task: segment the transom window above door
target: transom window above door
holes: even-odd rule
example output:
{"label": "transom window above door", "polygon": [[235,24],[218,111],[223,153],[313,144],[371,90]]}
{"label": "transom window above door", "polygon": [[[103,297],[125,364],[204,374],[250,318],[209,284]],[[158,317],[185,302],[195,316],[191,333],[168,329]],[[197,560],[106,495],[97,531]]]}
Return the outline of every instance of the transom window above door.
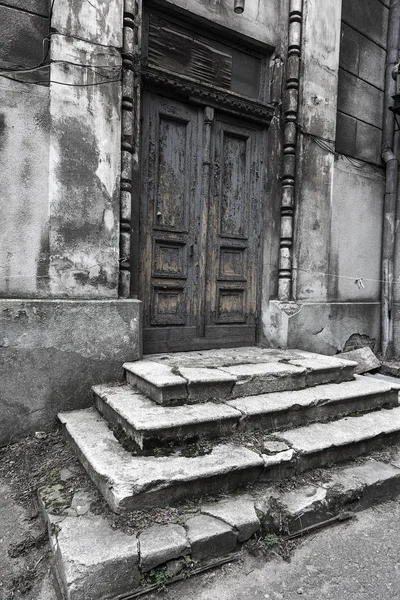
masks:
{"label": "transom window above door", "polygon": [[151,12],[148,16],[148,64],[174,73],[178,73],[251,98],[260,99],[261,91],[260,79],[262,58],[246,51],[230,46],[198,32],[185,27],[159,14]]}
{"label": "transom window above door", "polygon": [[261,53],[259,49],[251,48],[216,35],[214,31],[191,24],[165,13],[151,10],[145,13],[144,42],[142,64],[142,74],[145,80],[152,81],[158,86],[166,85],[174,88],[174,94],[181,92],[198,100],[200,104],[209,105],[213,95],[216,108],[222,108],[220,104],[225,104],[225,108],[236,106],[236,111],[245,110],[249,116],[253,115],[263,121],[271,119],[271,111],[268,105],[268,80],[270,53],[267,49]]}

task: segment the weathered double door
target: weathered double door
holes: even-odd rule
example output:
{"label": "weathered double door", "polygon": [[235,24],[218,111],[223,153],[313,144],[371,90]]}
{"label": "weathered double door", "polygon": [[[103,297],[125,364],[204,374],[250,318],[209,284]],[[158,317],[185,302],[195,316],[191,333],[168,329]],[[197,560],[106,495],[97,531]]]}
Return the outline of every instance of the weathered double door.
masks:
{"label": "weathered double door", "polygon": [[264,195],[263,130],[256,125],[221,114],[209,107],[191,105],[147,92],[143,100],[142,185],[140,225],[140,295],[144,308],[144,352],[153,352],[247,345],[256,342],[257,314],[259,305],[260,237],[263,218],[262,201]]}

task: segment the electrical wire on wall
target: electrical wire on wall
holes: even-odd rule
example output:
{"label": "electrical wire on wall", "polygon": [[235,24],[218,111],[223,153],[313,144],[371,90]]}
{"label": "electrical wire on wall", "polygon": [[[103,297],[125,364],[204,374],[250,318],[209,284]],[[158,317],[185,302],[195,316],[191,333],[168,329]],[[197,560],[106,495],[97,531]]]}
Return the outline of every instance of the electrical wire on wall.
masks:
{"label": "electrical wire on wall", "polygon": [[[89,87],[112,83],[116,83],[121,81],[122,66],[104,65],[93,65],[81,63],[77,63],[66,60],[60,60],[48,59],[50,50],[50,45],[51,37],[55,35],[87,42],[84,38],[70,34],[66,34],[55,31],[51,31],[42,41],[42,59],[38,64],[31,67],[4,67],[0,68],[0,77],[9,80],[28,85],[58,84],[73,87]],[[41,80],[29,81],[13,76],[33,73],[41,71],[49,68],[53,64],[61,64],[88,69],[93,73],[102,78],[104,80],[87,83],[71,83],[53,80],[48,78]],[[55,0],[52,0],[49,13],[49,23],[51,23],[55,4]],[[107,48],[111,46],[91,41],[91,45]],[[110,76],[98,70],[99,69],[109,71]],[[45,51],[46,41],[47,46]]]}

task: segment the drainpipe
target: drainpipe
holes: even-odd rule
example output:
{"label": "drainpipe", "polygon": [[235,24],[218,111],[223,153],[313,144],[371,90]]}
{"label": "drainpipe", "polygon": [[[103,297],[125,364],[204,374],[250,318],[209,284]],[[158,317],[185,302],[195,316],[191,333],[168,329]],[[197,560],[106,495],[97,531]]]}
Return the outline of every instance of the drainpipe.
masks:
{"label": "drainpipe", "polygon": [[381,156],[386,168],[382,244],[382,264],[381,268],[382,276],[381,301],[381,347],[383,358],[390,358],[393,354],[394,339],[393,328],[393,282],[394,260],[396,204],[398,181],[398,160],[394,153],[394,127],[395,121],[393,112],[388,109],[392,102],[392,97],[396,92],[396,83],[392,75],[394,67],[399,61],[400,31],[400,0],[391,0],[389,18],[385,80],[382,144]]}

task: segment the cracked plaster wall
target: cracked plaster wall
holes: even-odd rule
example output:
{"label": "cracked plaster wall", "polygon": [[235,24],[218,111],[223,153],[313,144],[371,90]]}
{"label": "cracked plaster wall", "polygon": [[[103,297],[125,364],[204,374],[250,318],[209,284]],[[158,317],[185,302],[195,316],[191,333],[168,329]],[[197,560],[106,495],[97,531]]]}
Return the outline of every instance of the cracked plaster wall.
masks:
{"label": "cracked plaster wall", "polygon": [[[293,255],[294,277],[293,302],[284,304],[274,300],[264,303],[262,319],[265,344],[287,347],[298,347],[327,354],[334,354],[343,350],[348,339],[355,334],[373,339],[377,351],[379,340],[380,261],[383,193],[383,176],[377,169],[368,167],[359,169],[316,144],[309,135],[299,136],[299,151],[297,167],[295,230]],[[342,11],[341,4],[333,0],[328,0],[321,11],[318,2],[304,2],[304,11],[299,121],[304,130],[316,136],[335,141],[336,129]],[[358,0],[354,4],[362,11]]]}
{"label": "cracked plaster wall", "polygon": [[[51,80],[49,86],[20,83],[4,79],[0,80],[0,203],[5,229],[0,246],[0,297],[48,297],[117,298],[119,255],[120,108],[121,100],[120,81],[97,85],[106,78],[119,80],[121,58],[118,49],[122,44],[122,1],[94,0],[69,0],[55,3],[51,24],[53,32],[49,56],[54,61],[49,69],[32,73],[28,78]],[[5,42],[0,50],[0,64],[17,68],[34,66],[43,60],[43,40],[48,34],[48,6],[44,0],[33,0],[32,15],[19,11],[21,0],[9,0],[0,9],[0,28],[5,27]],[[24,46],[16,43],[24,39]]]}
{"label": "cracked plaster wall", "polygon": [[[89,405],[91,401],[90,388],[94,383],[122,379],[122,362],[141,357],[141,306],[138,300],[117,300],[119,260],[119,192],[121,136],[120,125],[121,85],[119,81],[97,85],[106,78],[119,79],[121,58],[118,48],[122,45],[122,0],[69,0],[54,3],[50,56],[53,62],[45,74],[45,86],[0,79],[0,202],[3,228],[0,245],[0,405],[2,416],[0,427],[0,446],[37,430],[48,430],[55,425],[57,412]],[[22,15],[20,36],[35,53],[29,55],[29,67],[42,61],[44,32],[35,26],[28,30]],[[22,0],[6,0],[0,7],[0,31],[5,24],[1,11],[19,13],[18,7],[26,7]],[[21,45],[9,56],[20,66],[24,66]],[[44,0],[32,0],[32,10],[40,11],[48,3]],[[4,48],[11,49],[9,27],[6,42],[0,49],[0,62]],[[14,34],[19,19],[13,19]],[[45,15],[37,15],[41,24]]]}

